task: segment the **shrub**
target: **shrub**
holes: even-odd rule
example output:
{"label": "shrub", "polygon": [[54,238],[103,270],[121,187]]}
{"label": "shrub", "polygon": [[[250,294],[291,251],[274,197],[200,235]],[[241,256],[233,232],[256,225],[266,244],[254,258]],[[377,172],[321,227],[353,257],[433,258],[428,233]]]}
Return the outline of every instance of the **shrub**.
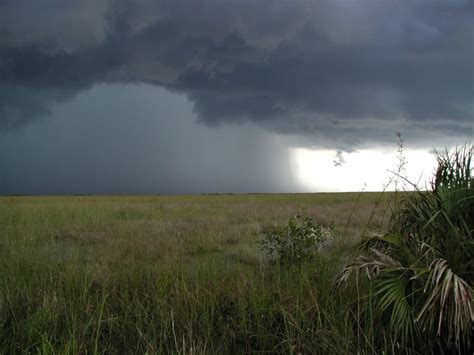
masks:
{"label": "shrub", "polygon": [[290,218],[287,225],[275,227],[269,227],[264,230],[262,239],[260,241],[261,248],[269,258],[285,263],[293,263],[311,258],[320,250],[322,246],[331,236],[332,228],[325,228],[318,224],[308,216],[303,215],[301,210],[296,214]]}
{"label": "shrub", "polygon": [[472,353],[471,345],[474,317],[473,289],[474,253],[474,186],[471,163],[474,150],[471,145],[452,152],[438,153],[438,167],[432,183],[432,191],[417,191],[405,195],[394,212],[389,232],[384,235],[366,239],[359,245],[360,254],[342,273],[340,281],[345,281],[353,271],[369,278],[369,288],[365,300],[370,299],[370,312],[376,315],[381,327],[387,326],[391,345],[419,352],[455,352]]}

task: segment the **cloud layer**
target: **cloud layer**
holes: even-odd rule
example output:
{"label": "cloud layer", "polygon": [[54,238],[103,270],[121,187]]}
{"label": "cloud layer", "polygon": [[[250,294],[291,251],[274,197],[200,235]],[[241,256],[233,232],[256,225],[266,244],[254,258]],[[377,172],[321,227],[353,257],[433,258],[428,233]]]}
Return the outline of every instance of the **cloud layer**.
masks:
{"label": "cloud layer", "polygon": [[472,135],[474,105],[473,64],[474,2],[467,0],[376,1],[372,0],[272,0],[266,1],[240,0],[150,0],[132,1],[118,0],[48,1],[4,0],[0,2],[0,130],[6,131],[28,124],[50,112],[51,107],[101,83],[148,83],[188,95],[200,122],[213,126],[234,122],[251,122],[270,131],[294,135],[300,143],[349,149],[358,145],[377,144],[393,139],[395,132],[401,131],[408,140],[426,142],[446,135],[463,137]]}

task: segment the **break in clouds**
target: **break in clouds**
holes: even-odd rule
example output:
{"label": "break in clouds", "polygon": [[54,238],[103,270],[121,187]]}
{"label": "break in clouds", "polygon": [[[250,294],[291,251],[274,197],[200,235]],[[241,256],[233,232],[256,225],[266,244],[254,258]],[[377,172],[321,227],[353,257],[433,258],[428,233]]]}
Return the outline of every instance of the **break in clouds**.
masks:
{"label": "break in clouds", "polygon": [[70,101],[80,93],[100,84],[145,83],[186,95],[199,122],[209,126],[247,122],[268,131],[292,135],[303,145],[314,145],[347,150],[363,145],[375,145],[394,140],[395,132],[401,131],[407,140],[428,145],[437,138],[449,136],[472,137],[473,113],[473,64],[474,2],[467,0],[421,0],[417,1],[341,0],[165,0],[161,1],[89,0],[62,1],[0,0],[0,131],[7,131],[28,125],[49,115],[54,105]]}

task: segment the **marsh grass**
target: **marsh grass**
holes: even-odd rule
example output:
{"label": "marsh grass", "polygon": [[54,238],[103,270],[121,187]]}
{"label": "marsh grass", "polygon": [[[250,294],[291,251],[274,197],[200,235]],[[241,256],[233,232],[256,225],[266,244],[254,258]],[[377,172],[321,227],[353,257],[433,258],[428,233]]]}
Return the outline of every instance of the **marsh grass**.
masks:
{"label": "marsh grass", "polygon": [[[350,251],[379,198],[377,194],[238,195],[126,197],[0,197],[0,353],[226,353],[231,352],[338,353],[372,352],[369,329],[365,329],[363,337],[354,325],[357,311],[353,306],[357,296],[355,286],[349,286],[349,291],[333,288],[333,277],[350,257]],[[320,255],[295,265],[277,265],[266,262],[257,245],[263,227],[284,225],[299,207],[305,207],[307,214],[324,227],[335,225],[338,231],[331,246]],[[382,212],[376,213],[372,223],[383,226]],[[352,209],[353,217],[347,225],[347,216]],[[388,194],[383,203],[391,200]]]}

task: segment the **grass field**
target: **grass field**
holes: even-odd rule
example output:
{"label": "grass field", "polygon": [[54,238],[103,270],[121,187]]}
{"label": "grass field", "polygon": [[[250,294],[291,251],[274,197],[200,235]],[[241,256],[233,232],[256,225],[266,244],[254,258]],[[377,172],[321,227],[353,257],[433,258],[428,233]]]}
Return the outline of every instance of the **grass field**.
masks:
{"label": "grass field", "polygon": [[[300,352],[352,353],[359,349],[370,353],[370,339],[362,331],[353,327],[355,292],[333,288],[332,280],[349,256],[350,248],[372,218],[372,228],[379,228],[383,223],[386,202],[392,195],[372,193],[343,193],[337,194],[225,195],[187,196],[149,196],[1,197],[0,205],[0,353],[34,352],[49,353],[144,353],[167,353],[277,352],[296,353]],[[266,226],[283,224],[301,207],[306,208],[306,213],[324,226],[335,225],[336,231],[332,243],[315,259],[293,266],[283,266],[267,261],[257,245],[261,230]],[[379,203],[374,217],[370,217]]]}
{"label": "grass field", "polygon": [[[366,227],[376,205],[381,203],[372,219],[374,228],[382,225],[384,206],[391,194],[339,194],[159,196],[2,197],[0,201],[0,353],[34,352],[49,353],[136,353],[151,352],[212,353],[233,352],[352,353],[358,350],[371,352],[369,335],[354,326],[356,292],[351,289],[336,289],[331,282],[350,254],[350,247]],[[332,242],[319,257],[298,265],[283,266],[269,262],[260,251],[258,243],[260,232],[265,226],[283,224],[301,207],[306,208],[307,214],[323,225],[336,225],[336,232]]]}
{"label": "grass field", "polygon": [[[472,353],[471,341],[474,328],[473,274],[474,196],[471,162],[473,151],[471,146],[438,156],[438,168],[430,191],[386,193],[279,194],[180,196],[81,196],[59,197],[0,197],[0,353],[84,354],[89,353],[176,353],[401,354],[451,354]],[[287,249],[279,249],[280,260],[268,256],[262,248],[261,239],[282,244]],[[305,224],[308,220],[290,218],[301,210],[318,224]],[[316,230],[331,234],[329,240],[315,243]],[[297,226],[311,226],[308,230]]]}

